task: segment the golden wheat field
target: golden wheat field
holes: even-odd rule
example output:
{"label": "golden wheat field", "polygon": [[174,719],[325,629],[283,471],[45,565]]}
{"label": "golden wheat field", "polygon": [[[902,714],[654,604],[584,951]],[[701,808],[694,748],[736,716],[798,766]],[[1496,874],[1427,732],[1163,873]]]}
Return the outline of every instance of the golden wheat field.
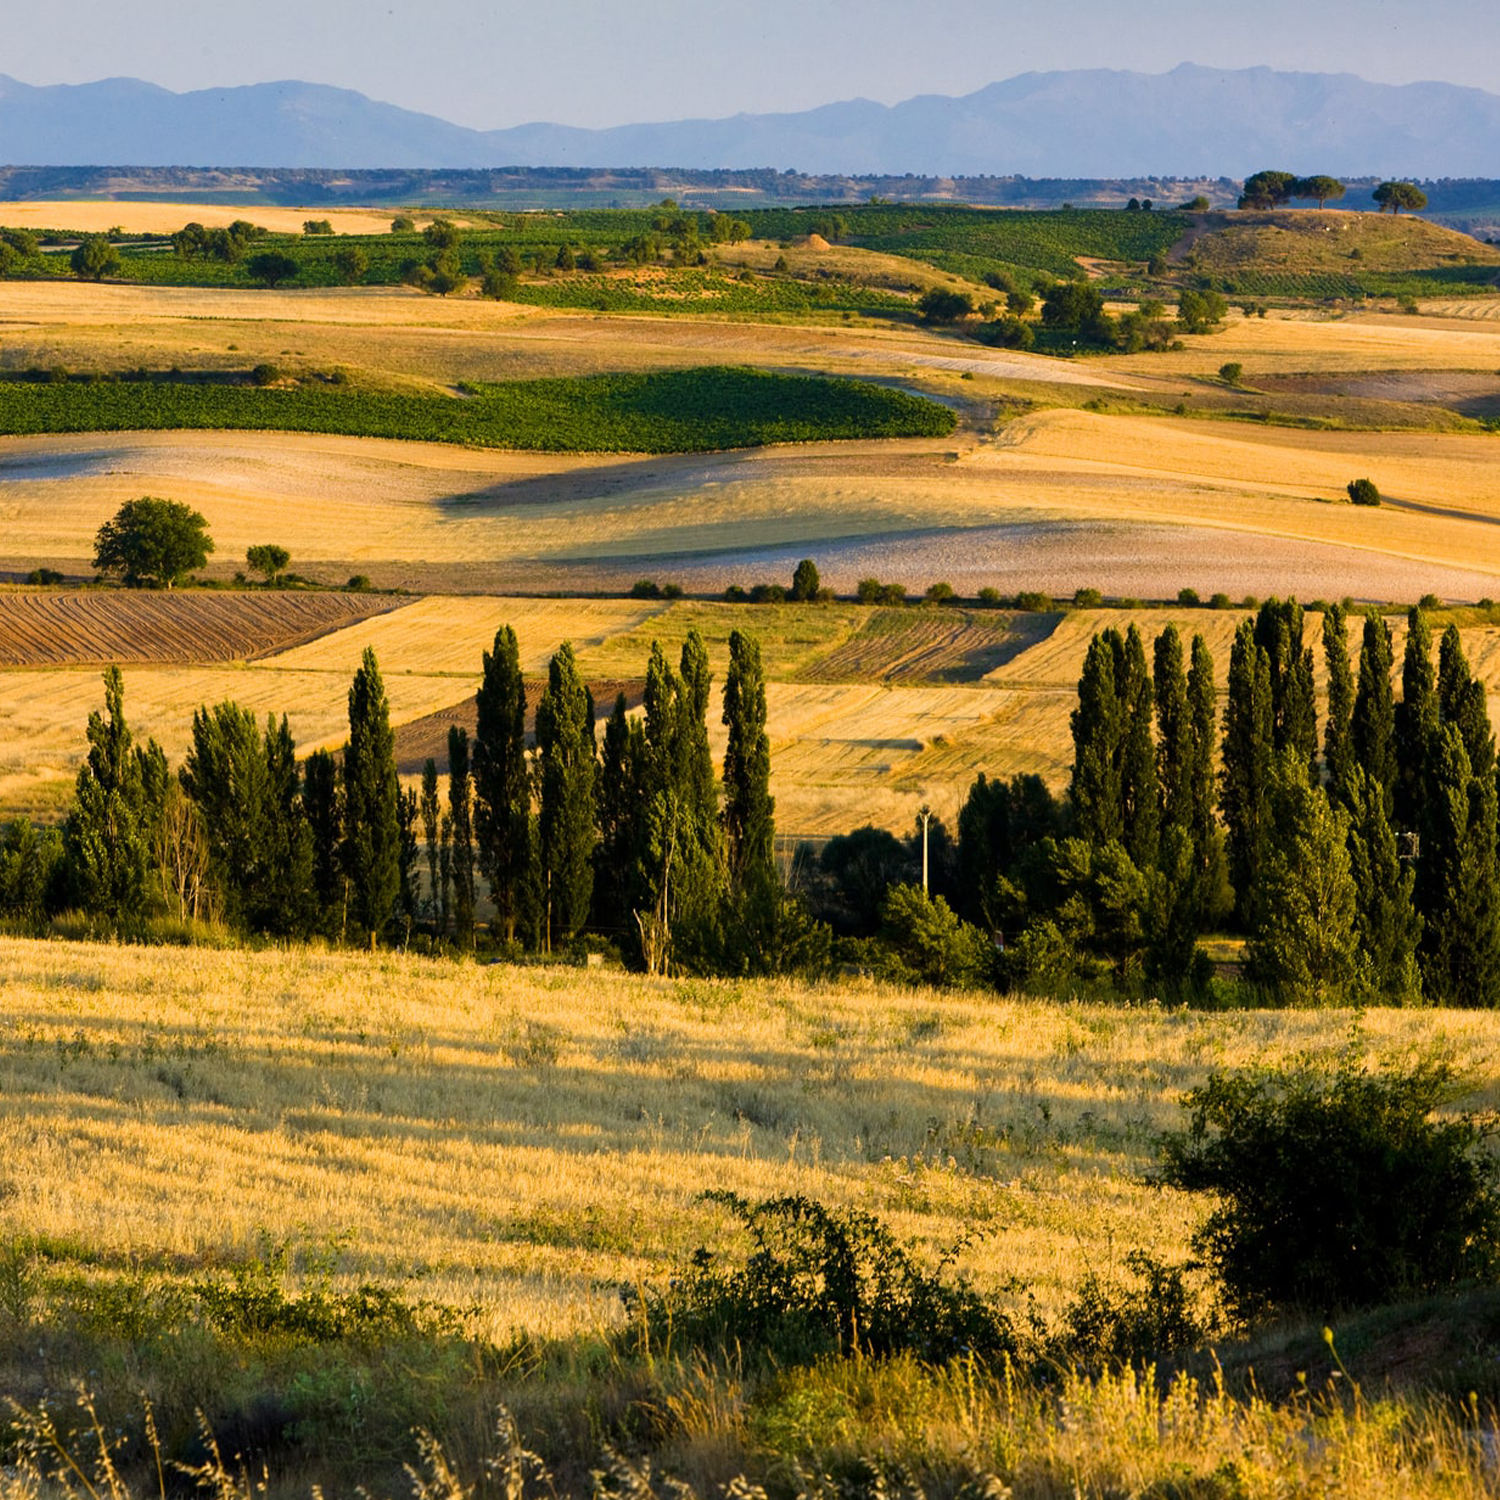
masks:
{"label": "golden wheat field", "polygon": [[[659,1275],[722,1225],[699,1193],[722,1187],[753,1197],[793,1192],[872,1211],[929,1248],[979,1230],[962,1262],[989,1291],[1018,1276],[1051,1312],[1089,1269],[1111,1270],[1131,1247],[1178,1256],[1194,1221],[1190,1202],[1141,1185],[1156,1133],[1177,1121],[1176,1097],[1214,1068],[1342,1049],[1352,1024],[1348,1012],[1196,1013],[915,992],[850,982],[827,986],[648,979],[599,971],[468,966],[404,956],[189,950],[167,962],[150,950],[0,939],[6,1013],[0,1027],[0,1229],[88,1247],[103,1265],[216,1265],[253,1249],[262,1230],[305,1247],[340,1245],[347,1275],[409,1281],[417,1294],[479,1305],[492,1331],[564,1332],[617,1319],[620,1285]],[[1380,1056],[1435,1050],[1474,1074],[1478,1107],[1500,1104],[1496,1022],[1490,1014],[1373,1011],[1360,1018],[1362,1044]]]}

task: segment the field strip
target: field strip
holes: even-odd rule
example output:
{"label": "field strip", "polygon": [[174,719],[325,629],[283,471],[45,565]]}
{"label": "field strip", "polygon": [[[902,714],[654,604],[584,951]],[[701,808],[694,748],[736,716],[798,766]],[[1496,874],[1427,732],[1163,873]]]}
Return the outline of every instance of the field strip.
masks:
{"label": "field strip", "polygon": [[129,234],[170,234],[192,221],[209,228],[226,227],[237,220],[248,220],[275,234],[300,233],[309,217],[329,220],[338,234],[372,234],[389,232],[392,213],[358,208],[276,206],[265,204],[244,205],[220,202],[189,202],[137,200],[27,200],[0,202],[0,224],[15,228],[75,230],[88,233],[104,233],[117,226]]}
{"label": "field strip", "polygon": [[632,600],[518,599],[489,596],[436,596],[422,599],[388,615],[372,619],[265,659],[261,665],[274,672],[327,672],[352,677],[367,646],[375,649],[383,675],[428,677],[446,674],[478,680],[482,665],[482,653],[492,648],[497,629],[510,624],[517,632],[523,672],[545,672],[549,660],[566,639],[580,652],[642,626],[665,608],[665,604]]}
{"label": "field strip", "polygon": [[172,593],[97,591],[74,593],[0,593],[0,667],[100,664],[202,663],[244,660],[305,643],[368,617],[402,608],[400,601],[384,597],[279,590],[253,593]]}

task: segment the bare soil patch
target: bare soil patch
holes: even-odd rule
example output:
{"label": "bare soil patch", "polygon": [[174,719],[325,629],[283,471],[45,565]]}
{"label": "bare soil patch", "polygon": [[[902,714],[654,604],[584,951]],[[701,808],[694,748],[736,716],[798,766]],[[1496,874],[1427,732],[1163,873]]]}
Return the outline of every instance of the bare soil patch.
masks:
{"label": "bare soil patch", "polygon": [[400,600],[347,594],[286,592],[174,594],[92,591],[73,593],[0,593],[0,667],[28,667],[103,664],[191,664],[247,660],[302,644],[353,623],[398,607]]}

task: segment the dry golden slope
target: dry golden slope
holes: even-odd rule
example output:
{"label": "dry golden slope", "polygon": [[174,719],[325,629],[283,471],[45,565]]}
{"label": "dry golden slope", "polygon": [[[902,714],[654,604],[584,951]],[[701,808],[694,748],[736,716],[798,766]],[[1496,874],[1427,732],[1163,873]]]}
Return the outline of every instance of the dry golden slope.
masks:
{"label": "dry golden slope", "polygon": [[[755,1197],[796,1191],[874,1211],[929,1246],[981,1231],[963,1262],[989,1290],[1018,1275],[1053,1313],[1087,1269],[1111,1270],[1132,1247],[1180,1257],[1196,1208],[1141,1186],[1156,1133],[1176,1123],[1176,1097],[1214,1068],[1343,1049],[1352,1020],[1348,1012],[1193,1013],[949,996],[874,987],[670,981],[567,970],[458,966],[403,957],[281,952],[156,951],[0,939],[7,1016],[0,1026],[0,1234],[42,1236],[100,1253],[104,1265],[183,1257],[189,1266],[253,1249],[261,1230],[312,1249],[346,1241],[348,1274],[412,1279],[414,1294],[482,1304],[494,1330],[564,1331],[618,1316],[618,1285],[660,1273],[719,1226],[697,1194],[721,1186]],[[1480,1107],[1500,1105],[1494,1014],[1370,1011],[1360,1023],[1377,1052],[1439,1047],[1476,1075]]]}

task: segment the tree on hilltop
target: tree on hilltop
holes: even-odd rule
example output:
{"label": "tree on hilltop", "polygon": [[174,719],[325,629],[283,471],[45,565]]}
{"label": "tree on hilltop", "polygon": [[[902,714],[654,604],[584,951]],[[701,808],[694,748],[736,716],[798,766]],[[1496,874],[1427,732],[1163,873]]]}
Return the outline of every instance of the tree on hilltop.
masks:
{"label": "tree on hilltop", "polygon": [[1321,211],[1327,201],[1342,199],[1346,191],[1346,185],[1337,179],[1327,175],[1316,175],[1296,180],[1290,195],[1295,198],[1316,200]]}
{"label": "tree on hilltop", "polygon": [[1253,174],[1246,179],[1238,205],[1239,209],[1269,210],[1283,205],[1290,200],[1299,181],[1295,174],[1277,170],[1263,170]]}
{"label": "tree on hilltop", "polygon": [[1424,191],[1410,181],[1386,181],[1377,186],[1371,194],[1383,213],[1388,209],[1397,216],[1404,210],[1418,212],[1427,206],[1428,198]]}
{"label": "tree on hilltop", "polygon": [[94,566],[103,573],[119,573],[128,587],[170,587],[193,569],[203,567],[215,547],[202,514],[183,503],[147,496],[126,502],[97,532]]}

